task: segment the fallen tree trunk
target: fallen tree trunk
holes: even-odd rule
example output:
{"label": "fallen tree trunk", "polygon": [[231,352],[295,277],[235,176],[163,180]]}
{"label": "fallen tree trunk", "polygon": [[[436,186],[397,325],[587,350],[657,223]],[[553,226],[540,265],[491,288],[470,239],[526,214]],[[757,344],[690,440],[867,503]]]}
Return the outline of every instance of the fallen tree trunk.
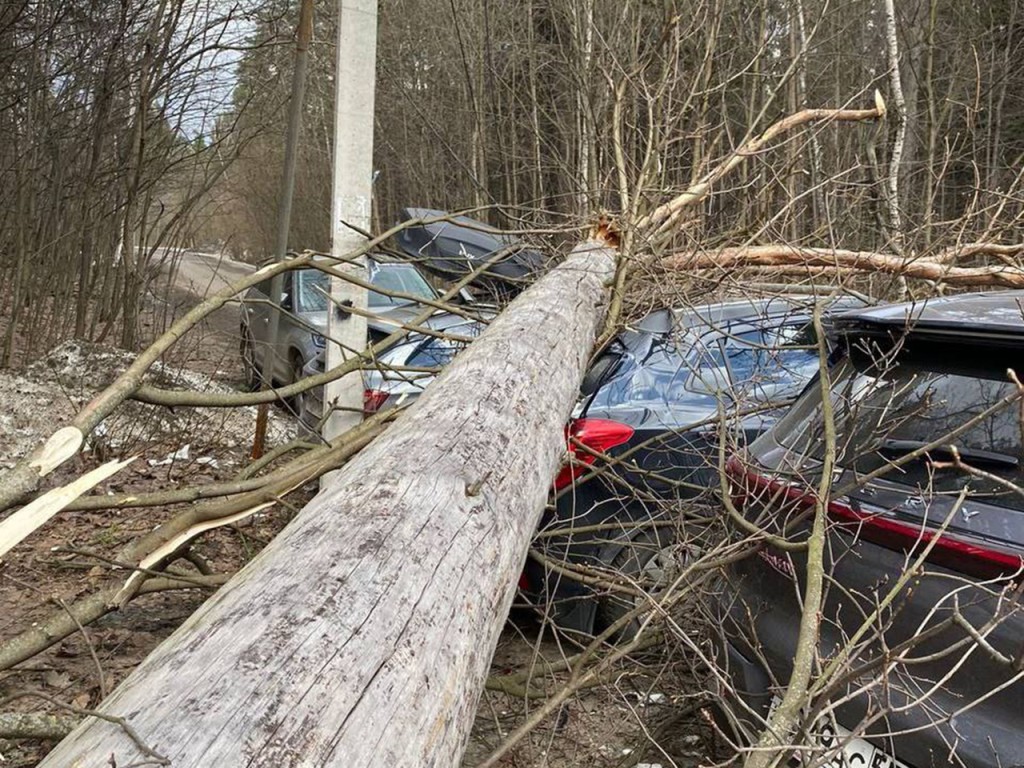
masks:
{"label": "fallen tree trunk", "polygon": [[[570,411],[604,306],[604,287],[613,272],[614,250],[602,241],[590,241],[515,301],[437,380],[396,425],[340,471],[332,487],[318,496],[272,543],[165,642],[101,706],[102,713],[126,719],[145,746],[163,755],[172,766],[458,766],[503,622],[513,597],[516,579],[564,448],[562,426]],[[91,718],[60,744],[41,766],[124,765],[154,759],[117,724]]]}

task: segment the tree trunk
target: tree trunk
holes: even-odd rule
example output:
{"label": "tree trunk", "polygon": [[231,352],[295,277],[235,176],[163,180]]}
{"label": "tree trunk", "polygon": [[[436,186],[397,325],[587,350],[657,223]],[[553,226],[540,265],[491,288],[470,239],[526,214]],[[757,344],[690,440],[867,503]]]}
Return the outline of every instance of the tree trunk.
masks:
{"label": "tree trunk", "polygon": [[[604,285],[612,273],[614,250],[592,240],[515,301],[386,434],[366,449],[267,548],[164,643],[102,705],[103,713],[124,718],[145,745],[166,757],[175,768],[218,766],[457,766],[464,750],[494,648],[515,591],[515,582],[564,448],[562,427],[573,403],[603,307]],[[42,766],[129,764],[148,756],[119,724],[91,718],[44,759]]]}

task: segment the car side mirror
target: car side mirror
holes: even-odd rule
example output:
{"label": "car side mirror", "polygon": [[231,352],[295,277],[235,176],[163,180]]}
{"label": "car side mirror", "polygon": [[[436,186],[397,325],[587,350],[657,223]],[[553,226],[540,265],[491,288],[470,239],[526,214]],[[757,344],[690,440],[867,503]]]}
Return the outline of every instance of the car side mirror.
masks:
{"label": "car side mirror", "polygon": [[292,308],[291,295],[287,292],[283,292],[280,297],[280,305],[282,309],[290,310]]}

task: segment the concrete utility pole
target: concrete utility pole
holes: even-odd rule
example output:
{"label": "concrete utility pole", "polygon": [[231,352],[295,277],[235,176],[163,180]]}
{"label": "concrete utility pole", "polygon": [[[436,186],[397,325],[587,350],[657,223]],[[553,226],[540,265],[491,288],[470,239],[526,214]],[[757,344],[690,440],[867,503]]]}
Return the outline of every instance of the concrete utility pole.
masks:
{"label": "concrete utility pole", "polygon": [[[342,257],[363,245],[371,224],[371,202],[375,73],[377,22],[377,0],[338,0],[338,23],[333,191],[332,196],[332,256]],[[324,400],[327,416],[323,429],[324,437],[329,440],[358,423],[362,418],[363,386],[361,373],[355,372],[327,385]],[[365,349],[367,333],[366,317],[341,311],[335,307],[329,313],[326,367],[331,368]],[[337,303],[366,309],[368,291],[344,280],[332,277],[331,294]],[[360,258],[357,264],[343,265],[339,268],[365,280],[365,260]]]}

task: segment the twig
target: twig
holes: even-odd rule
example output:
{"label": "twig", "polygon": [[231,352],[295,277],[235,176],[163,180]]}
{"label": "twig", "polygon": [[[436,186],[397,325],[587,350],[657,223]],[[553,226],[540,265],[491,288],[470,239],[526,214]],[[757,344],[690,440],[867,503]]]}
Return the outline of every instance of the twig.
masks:
{"label": "twig", "polygon": [[781,702],[768,719],[754,750],[749,753],[744,763],[745,768],[766,768],[779,763],[786,752],[784,747],[794,730],[810,684],[817,652],[825,569],[824,561],[827,509],[833,469],[836,457],[836,434],[828,371],[827,349],[822,325],[820,308],[816,308],[812,319],[819,343],[819,386],[821,393],[822,420],[825,442],[821,468],[821,477],[814,505],[814,512],[806,555],[806,578],[800,623],[791,673]]}
{"label": "twig", "polygon": [[86,644],[88,651],[96,669],[100,696],[100,700],[106,699],[108,692],[104,672],[95,650],[94,646],[89,635],[82,624],[70,609],[63,599],[58,597],[53,600],[66,612],[70,619],[74,622],[77,629],[82,636]]}
{"label": "twig", "polygon": [[93,717],[119,726],[142,754],[151,759],[158,765],[171,765],[170,761],[147,745],[134,728],[123,718],[95,710],[79,708],[63,703],[40,691],[26,690],[17,693],[7,698],[4,703],[21,698],[28,697],[39,698],[54,706],[84,718]]}
{"label": "twig", "polygon": [[885,114],[886,108],[880,94],[876,91],[874,109],[805,109],[786,117],[770,126],[759,136],[752,138],[734,151],[723,161],[683,193],[658,207],[636,223],[636,229],[651,236],[663,236],[677,220],[682,211],[700,201],[710,193],[714,185],[749,157],[760,151],[775,137],[792,129],[812,122],[831,121],[861,121],[882,118]]}

